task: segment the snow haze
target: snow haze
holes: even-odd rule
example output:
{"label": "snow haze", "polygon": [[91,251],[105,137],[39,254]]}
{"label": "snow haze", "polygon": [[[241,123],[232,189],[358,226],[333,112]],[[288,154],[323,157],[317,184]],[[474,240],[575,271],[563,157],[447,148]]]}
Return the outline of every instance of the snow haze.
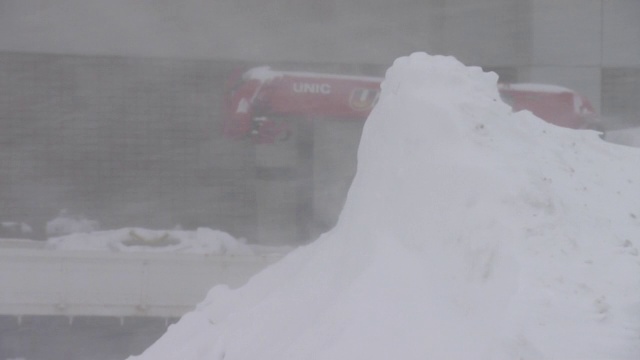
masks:
{"label": "snow haze", "polygon": [[214,287],[194,311],[187,314],[143,354],[131,360],[340,359],[640,359],[640,216],[639,167],[640,150],[604,142],[596,132],[571,130],[550,125],[527,112],[513,113],[498,95],[496,74],[465,66],[453,58],[416,53],[396,60],[383,81],[380,100],[366,123],[358,153],[358,169],[337,226],[314,243],[291,252],[285,258],[252,278],[246,286],[232,291],[224,286]]}

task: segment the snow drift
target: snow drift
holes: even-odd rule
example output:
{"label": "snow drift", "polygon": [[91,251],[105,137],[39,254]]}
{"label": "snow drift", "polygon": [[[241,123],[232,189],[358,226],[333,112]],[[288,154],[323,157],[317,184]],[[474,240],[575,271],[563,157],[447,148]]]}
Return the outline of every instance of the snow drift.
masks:
{"label": "snow drift", "polygon": [[385,76],[380,100],[366,123],[358,154],[358,169],[337,227],[312,244],[298,249],[239,289],[213,288],[204,301],[137,359],[231,360],[370,359],[640,359],[640,175],[638,150],[603,142],[595,132],[570,130],[551,125],[526,112],[515,113],[499,99],[496,75],[474,67],[466,67],[453,58],[418,53],[397,59]]}
{"label": "snow drift", "polygon": [[139,228],[124,228],[116,230],[73,233],[68,235],[50,238],[46,242],[46,247],[57,250],[78,251],[145,252],[162,252],[223,255],[253,255],[257,247],[246,244],[244,239],[236,239],[227,233],[207,228],[199,228],[195,230],[154,230]]}

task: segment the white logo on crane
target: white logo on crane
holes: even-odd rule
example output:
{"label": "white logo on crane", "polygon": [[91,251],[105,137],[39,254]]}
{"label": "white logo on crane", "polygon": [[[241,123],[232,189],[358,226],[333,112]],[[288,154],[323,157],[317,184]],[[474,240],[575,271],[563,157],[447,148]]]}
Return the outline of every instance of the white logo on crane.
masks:
{"label": "white logo on crane", "polygon": [[296,93],[324,94],[331,94],[331,85],[326,83],[309,83],[297,82],[293,84],[293,91]]}

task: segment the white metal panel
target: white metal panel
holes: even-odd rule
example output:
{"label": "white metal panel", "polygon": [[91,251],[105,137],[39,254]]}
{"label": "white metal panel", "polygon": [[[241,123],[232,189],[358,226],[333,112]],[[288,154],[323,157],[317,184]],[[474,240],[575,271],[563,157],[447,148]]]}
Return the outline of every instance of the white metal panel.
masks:
{"label": "white metal panel", "polygon": [[225,284],[231,287],[241,286],[253,275],[281,257],[276,255],[236,256],[211,256],[187,254],[134,254],[95,252],[64,252],[42,249],[0,249],[0,315],[45,315],[143,316],[178,317],[191,309],[205,297],[209,289],[218,284]]}

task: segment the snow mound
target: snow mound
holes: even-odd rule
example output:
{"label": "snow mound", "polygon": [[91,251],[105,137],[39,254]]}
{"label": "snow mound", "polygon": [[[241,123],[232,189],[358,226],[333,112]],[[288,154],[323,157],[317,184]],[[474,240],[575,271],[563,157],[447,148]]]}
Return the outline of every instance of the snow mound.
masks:
{"label": "snow mound", "polygon": [[199,228],[195,231],[179,230],[154,230],[138,228],[125,228],[116,230],[102,231],[95,231],[89,234],[85,233],[77,233],[48,239],[46,243],[47,247],[56,250],[81,251],[139,252],[161,252],[226,255],[251,255],[255,254],[254,250],[242,240],[236,239],[224,232],[205,228]]}
{"label": "snow mound", "polygon": [[213,288],[197,309],[185,316],[138,359],[222,359],[226,360],[375,359],[640,359],[640,191],[640,174],[638,150],[603,142],[595,132],[570,130],[551,125],[527,112],[514,113],[498,96],[496,74],[465,66],[453,58],[416,53],[396,60],[385,76],[379,101],[365,125],[358,156],[358,169],[337,227],[310,245],[293,251],[281,261],[252,278],[246,286],[233,291],[223,286]]}
{"label": "snow mound", "polygon": [[49,236],[59,236],[80,233],[90,233],[98,230],[100,226],[98,222],[94,220],[90,220],[80,215],[71,215],[65,208],[59,212],[57,217],[47,222],[46,227],[46,234]]}

